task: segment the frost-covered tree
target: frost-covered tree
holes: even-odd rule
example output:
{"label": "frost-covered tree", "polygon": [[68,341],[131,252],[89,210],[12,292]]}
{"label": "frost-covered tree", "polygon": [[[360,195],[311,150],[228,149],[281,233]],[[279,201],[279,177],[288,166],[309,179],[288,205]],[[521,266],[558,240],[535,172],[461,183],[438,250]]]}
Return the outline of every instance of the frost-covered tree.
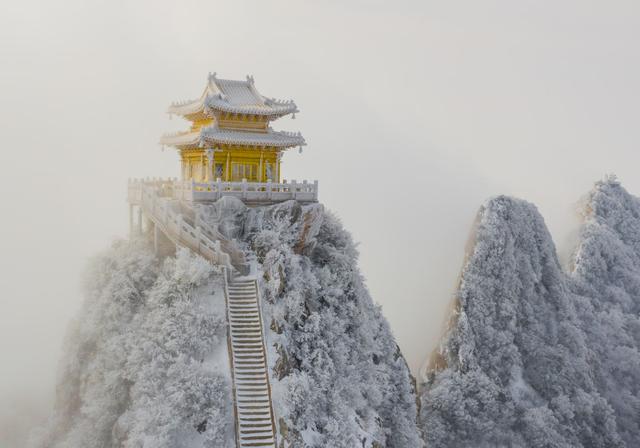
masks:
{"label": "frost-covered tree", "polygon": [[175,257],[160,263],[143,241],[118,242],[112,248],[94,259],[85,277],[86,301],[69,335],[58,388],[55,412],[47,429],[33,445],[50,448],[104,448],[116,446],[153,448],[202,447],[231,447],[233,442],[232,410],[228,368],[211,359],[220,351],[226,351],[225,330],[221,278],[207,262],[182,250]]}
{"label": "frost-covered tree", "polygon": [[480,211],[475,246],[464,268],[457,298],[457,312],[444,341],[441,353],[445,366],[430,372],[422,393],[421,424],[429,447],[619,447],[624,445],[618,433],[615,416],[607,400],[600,395],[591,364],[596,355],[589,348],[578,308],[583,302],[558,263],[554,246],[541,216],[532,204],[505,197],[499,197],[488,202]]}

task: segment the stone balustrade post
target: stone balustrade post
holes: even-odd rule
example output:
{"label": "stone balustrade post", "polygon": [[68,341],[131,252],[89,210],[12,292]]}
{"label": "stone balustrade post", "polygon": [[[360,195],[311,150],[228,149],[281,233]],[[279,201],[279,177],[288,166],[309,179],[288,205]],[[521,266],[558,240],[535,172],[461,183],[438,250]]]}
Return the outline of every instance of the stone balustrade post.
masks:
{"label": "stone balustrade post", "polygon": [[176,217],[177,229],[177,238],[180,239],[183,225],[183,218],[182,214],[178,214]]}
{"label": "stone balustrade post", "polygon": [[200,227],[196,227],[195,230],[196,237],[197,251],[199,253],[201,253],[201,245],[202,235],[202,231]]}
{"label": "stone balustrade post", "polygon": [[133,236],[134,228],[134,224],[133,211],[134,213],[133,204],[131,203],[129,203],[129,234],[131,238]]}

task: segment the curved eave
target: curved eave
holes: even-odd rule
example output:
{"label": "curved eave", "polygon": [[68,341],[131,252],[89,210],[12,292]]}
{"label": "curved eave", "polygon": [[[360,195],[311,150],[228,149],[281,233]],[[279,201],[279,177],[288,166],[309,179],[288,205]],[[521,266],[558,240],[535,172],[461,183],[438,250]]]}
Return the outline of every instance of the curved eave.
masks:
{"label": "curved eave", "polygon": [[160,145],[170,146],[178,148],[182,148],[199,147],[201,139],[200,132],[181,132],[183,133],[167,134],[163,135],[160,140]]}
{"label": "curved eave", "polygon": [[183,116],[187,116],[206,112],[205,111],[205,103],[207,99],[207,95],[202,95],[199,99],[172,103],[167,110],[168,113]]}

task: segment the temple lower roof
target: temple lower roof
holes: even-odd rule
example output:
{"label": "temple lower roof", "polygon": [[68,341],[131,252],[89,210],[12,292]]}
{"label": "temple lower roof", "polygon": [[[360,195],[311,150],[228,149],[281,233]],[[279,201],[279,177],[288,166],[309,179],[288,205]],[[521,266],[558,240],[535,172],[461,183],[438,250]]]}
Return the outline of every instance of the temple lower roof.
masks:
{"label": "temple lower roof", "polygon": [[269,128],[267,132],[258,132],[242,131],[220,128],[216,126],[210,126],[194,132],[186,132],[164,135],[161,139],[160,144],[182,148],[191,147],[202,147],[220,145],[239,145],[280,148],[288,148],[306,145],[304,138],[299,132],[297,133],[282,131],[274,131]]}

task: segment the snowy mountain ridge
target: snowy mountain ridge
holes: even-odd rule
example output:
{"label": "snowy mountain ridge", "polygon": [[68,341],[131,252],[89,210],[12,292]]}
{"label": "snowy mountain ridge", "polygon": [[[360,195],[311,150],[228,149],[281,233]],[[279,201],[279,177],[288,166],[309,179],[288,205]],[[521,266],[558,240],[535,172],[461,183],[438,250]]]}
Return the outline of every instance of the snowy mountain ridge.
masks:
{"label": "snowy mountain ridge", "polygon": [[428,446],[618,447],[635,445],[640,438],[638,427],[639,365],[638,307],[640,303],[640,266],[639,262],[640,200],[629,195],[613,177],[596,185],[587,202],[587,213],[572,273],[565,273],[560,267],[552,240],[541,216],[532,204],[506,197],[497,197],[487,202],[480,211],[475,246],[463,270],[455,315],[439,354],[439,360],[428,373],[421,396],[422,406],[420,419]]}
{"label": "snowy mountain ridge", "polygon": [[[418,392],[386,319],[369,295],[357,265],[358,254],[353,241],[337,219],[321,205],[290,202],[251,208],[229,197],[194,209],[195,222],[204,222],[242,251],[257,285],[266,349],[266,364],[271,391],[278,448],[310,448],[529,447],[632,447],[640,436],[640,200],[626,192],[614,178],[598,183],[586,201],[586,214],[572,272],[565,272],[558,261],[555,247],[541,215],[531,203],[501,195],[486,202],[479,212],[447,332]],[[229,330],[223,271],[185,249],[163,259],[154,254],[149,240],[143,237],[116,243],[90,263],[85,280],[86,301],[68,336],[54,412],[49,425],[34,437],[34,448],[118,447],[173,448],[236,447],[236,420],[227,334]],[[234,288],[233,304],[255,314],[243,284]]]}
{"label": "snowy mountain ridge", "polygon": [[[175,258],[157,259],[145,239],[119,242],[95,259],[86,277],[87,301],[68,339],[66,357],[63,363],[55,415],[35,447],[235,447],[233,402],[227,347],[223,272],[186,250],[179,250]],[[350,236],[334,217],[317,204],[304,205],[291,201],[271,206],[248,208],[239,200],[225,198],[211,205],[198,205],[196,218],[210,223],[229,240],[236,240],[251,260],[260,295],[267,348],[267,357],[279,447],[414,447],[422,444],[415,422],[417,414],[416,397],[410,372],[378,307],[373,304],[356,265],[357,252]]]}

